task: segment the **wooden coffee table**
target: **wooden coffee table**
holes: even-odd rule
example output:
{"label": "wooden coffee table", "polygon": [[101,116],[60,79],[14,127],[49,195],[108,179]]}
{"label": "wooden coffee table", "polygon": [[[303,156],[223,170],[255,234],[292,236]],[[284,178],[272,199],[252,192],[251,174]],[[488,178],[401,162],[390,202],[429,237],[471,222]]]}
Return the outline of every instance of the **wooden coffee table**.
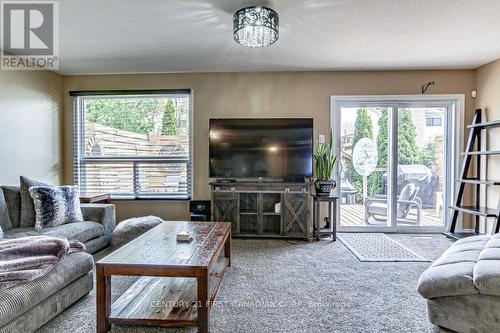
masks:
{"label": "wooden coffee table", "polygon": [[[166,327],[181,326],[198,326],[198,332],[209,332],[209,313],[214,301],[226,268],[230,266],[231,248],[231,224],[222,222],[164,222],[96,263],[97,325],[97,333],[107,332],[113,323],[147,325]],[[111,279],[112,275],[133,276],[142,276],[112,304],[111,297]],[[179,230],[185,230],[193,236],[193,240],[189,243],[176,242],[176,236]]]}

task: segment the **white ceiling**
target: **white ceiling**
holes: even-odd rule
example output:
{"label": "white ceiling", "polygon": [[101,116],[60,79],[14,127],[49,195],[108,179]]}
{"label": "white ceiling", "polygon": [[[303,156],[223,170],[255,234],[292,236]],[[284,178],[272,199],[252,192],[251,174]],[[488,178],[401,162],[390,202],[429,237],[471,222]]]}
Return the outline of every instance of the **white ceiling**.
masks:
{"label": "white ceiling", "polygon": [[[244,48],[232,40],[232,14],[250,2],[244,0],[60,0],[60,73],[65,74],[239,71],[423,69],[475,68],[500,57],[500,0],[275,0],[271,5],[280,15],[280,38],[273,46],[260,49]],[[263,3],[256,0],[250,3]]]}

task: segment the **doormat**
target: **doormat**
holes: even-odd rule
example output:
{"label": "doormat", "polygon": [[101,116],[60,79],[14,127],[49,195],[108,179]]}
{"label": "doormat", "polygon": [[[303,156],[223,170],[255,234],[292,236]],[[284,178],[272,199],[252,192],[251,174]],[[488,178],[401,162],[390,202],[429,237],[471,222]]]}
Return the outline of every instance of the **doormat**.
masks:
{"label": "doormat", "polygon": [[382,233],[342,233],[338,235],[338,239],[362,262],[429,262],[431,261],[417,254],[413,251],[409,249],[399,242],[389,237]]}

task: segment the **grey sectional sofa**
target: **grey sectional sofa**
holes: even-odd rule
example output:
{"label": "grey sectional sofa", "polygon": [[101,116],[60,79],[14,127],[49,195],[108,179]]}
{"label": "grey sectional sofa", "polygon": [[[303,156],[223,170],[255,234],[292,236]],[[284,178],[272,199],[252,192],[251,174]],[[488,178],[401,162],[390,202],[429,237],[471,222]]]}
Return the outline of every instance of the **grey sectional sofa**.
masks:
{"label": "grey sectional sofa", "polygon": [[63,311],[76,301],[90,292],[93,287],[93,257],[88,253],[94,253],[110,245],[112,233],[115,227],[115,206],[108,204],[82,204],[82,212],[85,222],[76,222],[37,231],[34,226],[20,228],[18,223],[21,206],[18,195],[19,187],[3,187],[0,191],[0,211],[7,210],[10,217],[10,223],[1,223],[5,238],[16,238],[34,235],[45,235],[78,240],[85,244],[87,253],[81,252],[71,253],[51,271],[41,278],[15,287],[0,291],[0,333],[25,332],[33,332]]}
{"label": "grey sectional sofa", "polygon": [[474,236],[459,240],[447,249],[437,261],[421,275],[418,285],[418,291],[427,301],[429,319],[433,324],[451,331],[463,333],[481,333],[500,332],[500,234]]}
{"label": "grey sectional sofa", "polygon": [[34,226],[21,228],[13,228],[9,230],[4,230],[4,238],[17,238],[21,237],[41,235],[59,237],[70,239],[75,239],[85,244],[87,252],[92,254],[110,245],[112,233],[115,227],[115,207],[111,204],[81,204],[82,214],[84,218],[85,222],[77,222],[66,224],[60,226],[44,229],[40,231],[35,230]]}

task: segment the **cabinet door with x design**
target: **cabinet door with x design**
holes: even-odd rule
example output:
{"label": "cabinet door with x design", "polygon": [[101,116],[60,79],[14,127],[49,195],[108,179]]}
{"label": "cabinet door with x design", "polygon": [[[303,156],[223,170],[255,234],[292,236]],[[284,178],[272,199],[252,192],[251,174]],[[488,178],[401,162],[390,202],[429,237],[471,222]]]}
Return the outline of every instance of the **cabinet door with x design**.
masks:
{"label": "cabinet door with x design", "polygon": [[233,235],[239,234],[239,222],[238,193],[225,193],[213,192],[213,196],[212,200],[213,204],[213,215],[214,221],[221,222],[231,222],[232,226],[232,231]]}
{"label": "cabinet door with x design", "polygon": [[307,217],[308,211],[307,207],[308,203],[308,193],[285,193],[283,203],[283,216],[282,220],[283,226],[283,236],[307,235],[308,233],[307,225],[308,215]]}

